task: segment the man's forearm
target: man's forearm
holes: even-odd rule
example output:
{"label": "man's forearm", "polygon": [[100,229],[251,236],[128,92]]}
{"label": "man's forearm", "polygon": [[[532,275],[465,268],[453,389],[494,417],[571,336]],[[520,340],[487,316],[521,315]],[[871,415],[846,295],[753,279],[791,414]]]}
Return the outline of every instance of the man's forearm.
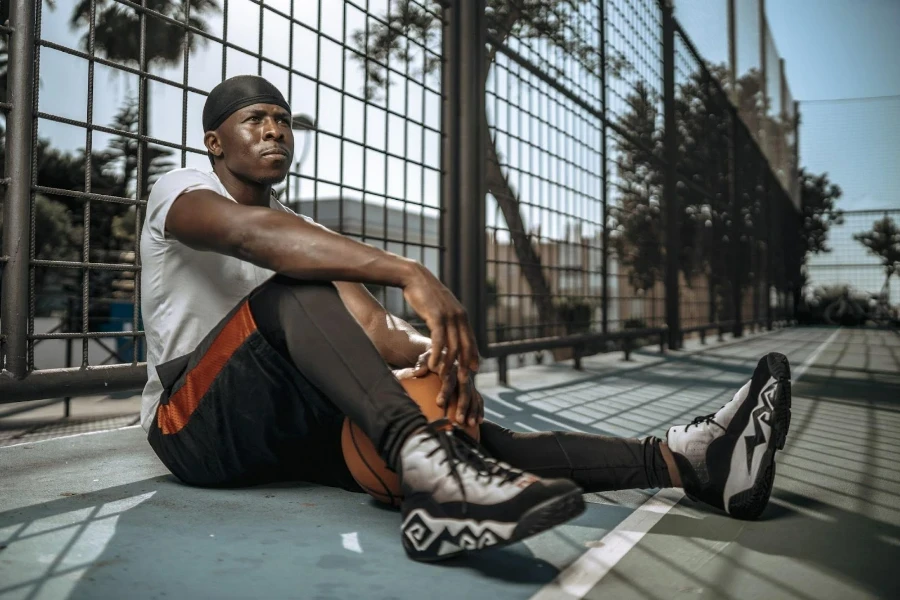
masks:
{"label": "man's forearm", "polygon": [[267,211],[253,216],[253,223],[244,223],[237,246],[240,258],[282,274],[299,279],[372,283],[402,288],[421,266],[414,261],[356,241],[317,225],[284,213]]}
{"label": "man's forearm", "polygon": [[373,321],[367,333],[378,351],[388,364],[396,368],[406,368],[415,366],[418,357],[430,349],[431,345],[431,339],[422,335],[405,321],[386,312],[384,318]]}

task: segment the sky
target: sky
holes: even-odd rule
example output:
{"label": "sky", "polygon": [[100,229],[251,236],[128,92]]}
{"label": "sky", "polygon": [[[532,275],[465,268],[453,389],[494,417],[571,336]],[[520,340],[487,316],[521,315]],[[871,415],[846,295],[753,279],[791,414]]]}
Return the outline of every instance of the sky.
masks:
{"label": "sky", "polygon": [[[816,172],[826,172],[843,188],[842,209],[900,207],[900,169],[895,168],[900,151],[900,98],[852,102],[829,102],[833,99],[900,95],[900,43],[895,33],[900,25],[900,0],[768,0],[766,20],[773,36],[767,63],[771,72],[778,68],[777,55],[784,58],[791,95],[802,103],[801,164]],[[301,197],[361,197],[362,193],[338,185],[367,189],[366,200],[436,217],[439,200],[440,104],[435,76],[407,86],[397,77],[387,100],[373,107],[321,85],[318,90],[312,80],[264,64],[262,74],[284,89],[295,111],[317,116],[320,131],[299,171],[306,177],[319,179],[316,190],[308,179],[300,182]],[[317,29],[340,42],[344,31],[352,32],[365,27],[365,14],[342,0],[293,0],[294,16],[306,25],[294,25],[294,49],[287,43],[290,23],[265,10],[263,53],[270,58],[292,63],[302,73],[359,96],[364,82],[359,64],[344,57],[340,44],[314,34]],[[40,110],[82,120],[87,114],[87,62],[48,48],[42,48]],[[727,60],[726,0],[676,0],[676,15],[703,56],[713,63]],[[520,187],[537,206],[543,193],[558,193],[560,201],[579,206],[585,221],[595,222],[597,217],[584,199],[595,194],[596,181],[581,173],[573,191],[549,189],[528,176],[553,173],[553,164],[531,167],[525,154],[508,157],[521,165]],[[95,72],[94,122],[108,124],[127,96],[137,94],[137,77],[98,65]],[[176,143],[182,142],[182,92],[176,88],[153,83],[151,110],[151,135]],[[738,73],[759,66],[758,0],[736,0]],[[259,6],[247,0],[229,0],[228,40],[255,52],[259,43]],[[188,78],[191,85],[207,91],[223,77],[221,45],[212,42],[192,54]],[[58,0],[56,11],[43,10],[42,37],[72,48],[80,36],[67,25],[75,0]],[[74,150],[84,146],[84,129],[42,120],[39,133],[60,148]],[[200,117],[204,97],[190,93],[187,104],[187,145],[202,148]],[[257,72],[257,60],[238,51],[228,49],[225,76]],[[570,151],[582,168],[595,159],[581,147]],[[511,133],[539,144],[542,138],[527,126]],[[206,156],[187,154],[186,165],[208,169]],[[178,81],[184,76],[181,64],[157,73]],[[383,15],[387,0],[368,0],[371,13]],[[208,19],[213,34],[223,34],[222,14]],[[291,10],[291,0],[266,0],[266,5],[285,11]],[[94,135],[94,147],[104,147],[110,138],[101,132]],[[633,4],[610,0],[611,14],[618,5],[629,7]],[[504,116],[520,107],[499,107]],[[489,226],[496,211],[488,207]],[[305,140],[297,139],[298,156]],[[395,197],[409,202],[392,202],[385,197]],[[558,235],[562,226],[550,224]]]}
{"label": "sky", "polygon": [[[768,0],[765,4],[768,24],[777,54],[785,60],[785,70],[791,95],[801,103],[800,164],[815,173],[826,173],[844,192],[838,206],[845,210],[900,208],[900,59],[900,0]],[[713,62],[727,61],[727,6],[724,0],[676,0],[676,15],[701,52]],[[758,0],[736,0],[738,73],[759,65]],[[766,61],[772,68],[778,63]]]}

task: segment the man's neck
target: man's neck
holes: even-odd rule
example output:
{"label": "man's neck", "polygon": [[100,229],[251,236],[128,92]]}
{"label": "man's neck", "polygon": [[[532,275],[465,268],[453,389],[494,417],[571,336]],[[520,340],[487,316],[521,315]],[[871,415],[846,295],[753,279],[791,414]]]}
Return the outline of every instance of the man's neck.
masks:
{"label": "man's neck", "polygon": [[223,167],[219,168],[213,168],[216,174],[228,192],[237,203],[249,206],[262,206],[269,207],[271,200],[272,186],[248,181],[238,177]]}

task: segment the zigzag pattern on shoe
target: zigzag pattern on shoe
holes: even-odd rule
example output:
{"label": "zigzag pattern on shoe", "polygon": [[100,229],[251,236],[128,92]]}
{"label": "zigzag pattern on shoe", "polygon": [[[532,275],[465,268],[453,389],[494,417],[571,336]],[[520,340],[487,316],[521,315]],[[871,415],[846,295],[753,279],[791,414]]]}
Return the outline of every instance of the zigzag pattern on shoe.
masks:
{"label": "zigzag pattern on shoe", "polygon": [[415,560],[440,560],[468,551],[509,544],[540,532],[575,517],[585,510],[581,487],[566,479],[542,479],[487,456],[477,442],[451,428],[447,431],[447,423],[442,420],[432,423],[422,431],[411,436],[401,450],[400,472],[403,492],[401,539],[408,555]]}
{"label": "zigzag pattern on shoe", "polygon": [[697,417],[690,424],[669,428],[667,442],[677,464],[685,492],[689,497],[723,510],[736,518],[757,519],[765,508],[771,495],[775,472],[775,453],[784,447],[790,423],[791,392],[789,362],[783,354],[769,353],[760,360],[751,379],[734,395],[733,399],[713,414]]}
{"label": "zigzag pattern on shoe", "polygon": [[406,516],[401,527],[403,537],[416,551],[430,553],[431,546],[436,546],[433,553],[440,557],[459,553],[464,550],[482,549],[509,540],[513,535],[516,524],[493,521],[479,521],[472,519],[445,519],[432,517],[428,512],[422,509],[416,509]]}

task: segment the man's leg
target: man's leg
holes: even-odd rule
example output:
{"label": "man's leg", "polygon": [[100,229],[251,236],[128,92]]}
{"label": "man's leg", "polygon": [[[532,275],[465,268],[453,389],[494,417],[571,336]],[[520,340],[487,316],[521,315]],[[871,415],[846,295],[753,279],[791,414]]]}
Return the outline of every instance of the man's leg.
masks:
{"label": "man's leg", "polygon": [[447,558],[469,550],[505,545],[528,537],[573,518],[585,510],[581,489],[568,479],[542,479],[485,456],[455,432],[448,422],[429,424],[361,328],[343,304],[333,284],[298,281],[277,275],[253,293],[248,301],[254,318],[269,344],[293,364],[300,374],[361,428],[373,442],[386,463],[400,473],[403,496],[401,538],[408,556],[421,561]]}
{"label": "man's leg", "polygon": [[484,447],[499,459],[543,477],[570,477],[588,492],[622,489],[647,489],[665,487],[682,487],[688,496],[721,509],[738,518],[755,519],[762,513],[771,494],[775,470],[775,453],[784,447],[790,423],[790,367],[786,357],[778,353],[770,353],[761,358],[752,377],[727,403],[714,413],[698,417],[688,424],[669,428],[665,442],[651,436],[642,440],[563,432],[516,433],[489,422],[482,424],[481,434]]}
{"label": "man's leg", "polygon": [[585,433],[550,431],[530,433],[514,432],[490,421],[485,421],[481,427],[481,442],[492,455],[516,467],[543,477],[563,477],[572,479],[587,492],[596,492],[627,489],[647,489],[669,487],[680,487],[681,482],[674,460],[665,445],[659,438],[649,437],[643,439],[621,438]]}
{"label": "man's leg", "polygon": [[345,307],[333,284],[326,282],[302,282],[281,276],[276,276],[256,290],[249,298],[250,309],[261,333],[273,348],[292,363],[306,380],[364,431],[373,442],[387,465],[396,469],[401,445],[412,432],[425,426],[427,421],[418,406],[407,394],[362,328]]}

